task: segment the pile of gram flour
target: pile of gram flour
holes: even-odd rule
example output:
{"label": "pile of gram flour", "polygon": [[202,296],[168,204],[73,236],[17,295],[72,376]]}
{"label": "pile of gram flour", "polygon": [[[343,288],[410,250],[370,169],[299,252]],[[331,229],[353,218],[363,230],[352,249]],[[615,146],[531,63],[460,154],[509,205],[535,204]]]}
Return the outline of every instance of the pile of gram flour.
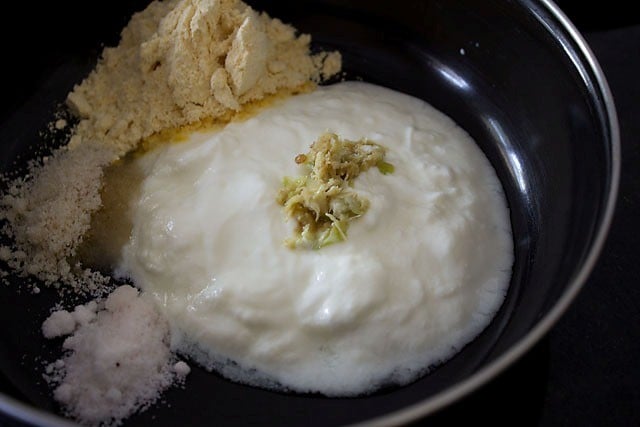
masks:
{"label": "pile of gram flour", "polygon": [[27,176],[12,181],[0,198],[0,220],[6,220],[1,232],[15,243],[12,247],[0,247],[0,261],[4,261],[15,274],[33,276],[47,284],[65,285],[79,291],[94,291],[107,281],[69,262],[90,225],[91,214],[101,207],[100,188],[104,168],[137,147],[144,139],[166,131],[208,120],[227,122],[246,105],[274,94],[301,89],[340,72],[341,58],[338,52],[310,54],[310,35],[297,35],[294,28],[255,10],[238,0],[171,0],[153,2],[144,10],[135,14],[122,32],[120,45],[105,49],[94,71],[68,95],[67,103],[79,119],[68,145],[57,150],[48,158],[33,164]]}
{"label": "pile of gram flour", "polygon": [[295,28],[257,12],[239,0],[170,0],[153,2],[147,9],[134,15],[122,34],[121,42],[117,47],[104,49],[102,60],[91,74],[68,95],[68,103],[82,119],[71,142],[72,146],[86,140],[101,140],[123,152],[129,151],[142,139],[155,133],[213,117],[222,117],[232,111],[238,111],[243,104],[260,99],[281,89],[296,88],[336,73],[341,69],[339,53],[321,53],[315,56],[309,54],[310,36],[296,36]]}
{"label": "pile of gram flour", "polygon": [[[157,400],[161,392],[187,375],[190,369],[185,363],[176,361],[169,347],[169,327],[149,301],[130,286],[119,287],[105,299],[101,299],[111,286],[111,278],[85,268],[76,260],[77,250],[90,227],[92,215],[101,207],[101,192],[104,169],[138,147],[145,139],[186,126],[196,126],[202,122],[226,123],[247,106],[269,96],[305,90],[341,71],[341,57],[336,51],[310,55],[310,36],[297,34],[294,28],[255,10],[238,0],[168,0],[153,2],[144,10],[134,15],[122,32],[119,46],[105,48],[95,70],[68,95],[67,104],[79,122],[71,131],[69,143],[53,152],[51,156],[33,161],[26,175],[15,179],[4,178],[7,183],[0,195],[0,237],[11,244],[0,245],[0,277],[12,276],[31,278],[65,292],[88,295],[96,299],[71,311],[57,310],[43,323],[43,334],[49,338],[69,335],[64,342],[64,356],[47,366],[46,378],[55,387],[54,396],[66,414],[83,424],[94,425],[117,424],[136,411],[144,409]],[[56,130],[67,125],[57,121]]]}

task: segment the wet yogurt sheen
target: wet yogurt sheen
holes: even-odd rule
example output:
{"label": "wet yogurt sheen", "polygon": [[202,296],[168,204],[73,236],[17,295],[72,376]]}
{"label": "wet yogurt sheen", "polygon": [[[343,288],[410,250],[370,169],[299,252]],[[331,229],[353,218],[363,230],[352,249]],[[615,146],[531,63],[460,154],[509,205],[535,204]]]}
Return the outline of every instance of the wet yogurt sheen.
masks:
{"label": "wet yogurt sheen", "polygon": [[[142,159],[146,177],[133,211],[133,231],[123,253],[120,269],[145,291],[153,294],[172,326],[174,346],[207,367],[239,381],[306,392],[317,391],[331,396],[360,394],[390,383],[404,384],[416,378],[432,365],[447,360],[486,327],[504,299],[511,273],[513,247],[508,211],[501,186],[492,167],[471,138],[451,120],[421,100],[370,84],[349,82],[321,88],[312,93],[294,97],[242,123],[234,123],[217,132],[196,134],[186,143],[163,146]],[[356,179],[354,189],[371,201],[367,214],[351,223],[347,241],[316,250],[290,250],[282,244],[292,231],[275,199],[284,177],[298,175],[294,155],[308,151],[309,145],[324,131],[331,131],[349,140],[368,138],[388,148],[386,160],[395,166],[394,174],[383,175],[374,167]]]}

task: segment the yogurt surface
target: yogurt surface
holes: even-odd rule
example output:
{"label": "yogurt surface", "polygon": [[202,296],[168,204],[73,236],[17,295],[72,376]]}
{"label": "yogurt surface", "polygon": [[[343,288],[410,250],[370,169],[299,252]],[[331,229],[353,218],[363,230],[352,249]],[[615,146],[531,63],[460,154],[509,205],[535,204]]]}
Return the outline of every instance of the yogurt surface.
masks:
{"label": "yogurt surface", "polygon": [[[424,373],[427,368],[450,358],[487,326],[503,300],[509,284],[513,259],[513,244],[506,200],[493,168],[471,138],[451,120],[421,100],[367,83],[348,82],[320,88],[313,93],[295,96],[243,122],[230,124],[218,132],[194,134],[188,142],[160,147],[142,158],[145,174],[141,194],[133,209],[133,230],[118,269],[155,298],[171,325],[174,348],[233,379],[259,385],[338,396],[362,394],[389,383],[404,384]],[[308,150],[310,144],[326,130],[351,140],[367,138],[387,148],[386,159],[396,170],[387,176],[372,168],[355,180],[354,189],[371,201],[367,213],[351,223],[346,241],[315,250],[288,249],[283,243],[293,229],[275,199],[284,177],[300,174],[293,157]]]}

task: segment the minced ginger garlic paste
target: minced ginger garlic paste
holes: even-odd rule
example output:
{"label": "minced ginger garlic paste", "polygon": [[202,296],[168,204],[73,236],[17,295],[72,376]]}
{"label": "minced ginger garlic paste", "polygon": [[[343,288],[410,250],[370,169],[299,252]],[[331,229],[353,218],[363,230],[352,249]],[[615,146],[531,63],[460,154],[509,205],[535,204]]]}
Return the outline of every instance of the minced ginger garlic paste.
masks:
{"label": "minced ginger garlic paste", "polygon": [[285,177],[276,201],[282,205],[287,217],[295,221],[294,235],[284,242],[291,248],[311,248],[316,249],[345,240],[349,223],[365,214],[369,206],[369,201],[349,188],[360,174],[375,166],[383,173],[391,173],[393,169],[392,165],[384,161],[385,149],[380,145],[367,140],[353,141],[343,140],[336,134],[325,132],[312,144],[308,153],[296,155],[295,162],[302,166],[304,174],[297,177]]}

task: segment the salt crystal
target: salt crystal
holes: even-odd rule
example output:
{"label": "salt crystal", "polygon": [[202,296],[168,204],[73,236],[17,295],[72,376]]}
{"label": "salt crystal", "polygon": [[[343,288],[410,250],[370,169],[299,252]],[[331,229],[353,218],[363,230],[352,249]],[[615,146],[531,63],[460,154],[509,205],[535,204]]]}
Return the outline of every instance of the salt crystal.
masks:
{"label": "salt crystal", "polygon": [[96,308],[97,304],[93,301],[85,306],[80,305],[76,307],[73,313],[73,316],[76,322],[80,325],[85,325],[95,319],[96,315]]}
{"label": "salt crystal", "polygon": [[191,369],[189,365],[183,361],[179,361],[173,365],[173,371],[180,377],[185,377],[190,373]]}
{"label": "salt crystal", "polygon": [[120,400],[122,396],[122,394],[119,389],[114,388],[110,388],[106,394],[106,398],[110,401],[115,402]]}
{"label": "salt crystal", "polygon": [[70,401],[72,397],[72,388],[70,385],[62,383],[59,387],[54,390],[54,398],[58,401],[62,403],[66,403]]}
{"label": "salt crystal", "polygon": [[65,312],[79,326],[73,335],[65,340],[63,347],[72,351],[54,366],[65,369],[59,375],[60,384],[54,392],[54,398],[63,405],[63,412],[83,424],[98,425],[112,422],[116,423],[157,400],[163,390],[167,388],[177,379],[183,379],[191,370],[185,362],[172,363],[172,356],[169,346],[169,326],[157,311],[153,302],[140,295],[135,288],[125,285],[116,289],[104,302],[104,309],[96,312],[99,303],[93,302],[77,307],[72,314]]}
{"label": "salt crystal", "polygon": [[42,324],[42,330],[44,337],[49,339],[70,334],[75,330],[76,322],[71,314],[67,310],[54,311]]}

